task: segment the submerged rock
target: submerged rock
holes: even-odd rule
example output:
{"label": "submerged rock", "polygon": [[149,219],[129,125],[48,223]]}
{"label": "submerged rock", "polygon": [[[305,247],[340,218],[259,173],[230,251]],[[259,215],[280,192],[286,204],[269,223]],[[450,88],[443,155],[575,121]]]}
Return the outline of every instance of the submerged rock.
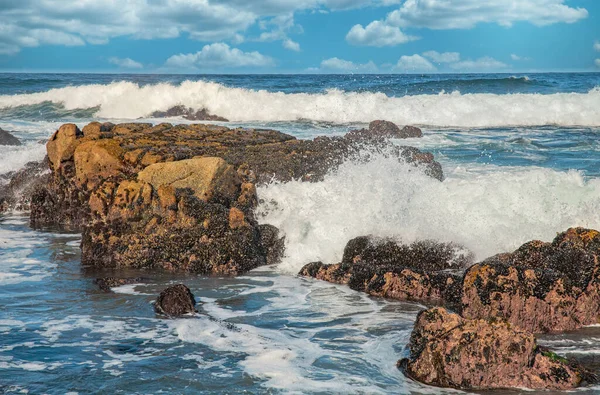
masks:
{"label": "submerged rock", "polygon": [[369,293],[370,295],[404,300],[430,301],[440,303],[445,302],[455,304],[460,301],[460,277],[458,272],[472,262],[472,255],[459,246],[429,241],[421,241],[406,245],[392,239],[382,239],[366,236],[353,239],[346,246],[341,264],[327,265],[320,262],[308,264],[300,271],[300,275],[340,284],[348,284],[352,289]]}
{"label": "submerged rock", "polygon": [[422,130],[413,126],[406,126],[401,129],[395,124],[389,121],[377,120],[371,122],[368,129],[355,130],[348,133],[348,138],[363,140],[376,139],[401,139],[422,137]]}
{"label": "submerged rock", "polygon": [[133,284],[139,283],[143,281],[143,279],[138,277],[139,278],[124,278],[106,277],[104,278],[100,278],[95,280],[94,282],[102,291],[107,292],[112,292],[112,288]]}
{"label": "submerged rock", "polygon": [[166,111],[157,111],[151,114],[151,117],[157,118],[178,117],[182,117],[188,120],[213,121],[225,122],[229,122],[227,119],[216,115],[211,115],[206,109],[196,110],[191,108],[187,108],[182,105],[178,105],[180,106],[175,106]]}
{"label": "submerged rock", "polygon": [[11,133],[0,128],[0,145],[13,146],[18,146],[22,145],[21,141],[17,138],[11,134]]}
{"label": "submerged rock", "polygon": [[535,333],[557,332],[577,329],[587,325],[600,323],[600,286],[599,271],[600,233],[594,230],[579,228],[572,228],[558,235],[552,243],[534,241],[527,243],[511,254],[500,254],[472,267],[466,272],[463,283],[461,312],[464,317],[475,319],[505,319],[514,325]]}
{"label": "submerged rock", "polygon": [[470,390],[520,388],[566,390],[595,382],[597,377],[579,365],[537,346],[534,335],[503,321],[475,320],[465,319],[442,308],[436,308],[419,313],[410,340],[410,358],[399,361],[398,365],[412,378],[423,383],[436,386]]}
{"label": "submerged rock", "polygon": [[169,287],[161,292],[154,304],[155,313],[174,318],[188,314],[192,314],[196,312],[195,306],[196,302],[194,296],[188,287],[182,284],[180,284]]}

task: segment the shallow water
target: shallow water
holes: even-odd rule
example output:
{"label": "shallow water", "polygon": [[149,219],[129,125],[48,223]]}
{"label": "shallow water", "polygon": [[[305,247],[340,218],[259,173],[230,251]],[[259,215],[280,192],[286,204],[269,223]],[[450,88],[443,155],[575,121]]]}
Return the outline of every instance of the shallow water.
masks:
{"label": "shallow water", "polygon": [[[444,168],[445,182],[433,181],[414,168],[377,156],[362,164],[347,163],[319,183],[272,184],[258,188],[262,202],[256,211],[260,221],[278,226],[286,234],[286,256],[282,263],[235,278],[213,278],[119,271],[118,276],[145,277],[144,283],[116,288],[112,294],[101,292],[92,280],[111,274],[80,267],[78,235],[30,230],[26,214],[0,215],[0,392],[9,393],[352,393],[445,394],[458,392],[429,387],[408,380],[394,367],[397,360],[407,355],[406,347],[419,305],[371,298],[344,287],[296,277],[299,268],[311,261],[337,262],[348,239],[361,235],[397,236],[406,241],[428,238],[461,243],[481,258],[513,249],[531,239],[549,240],[570,226],[600,227],[600,111],[600,74],[544,75],[521,76],[495,75],[420,76],[194,76],[0,75],[0,128],[16,131],[24,147],[0,147],[0,176],[44,157],[44,141],[63,122],[75,122],[81,127],[95,118],[117,122],[140,118],[155,123],[165,120],[147,118],[149,113],[177,104],[209,107],[215,114],[228,116],[234,126],[274,128],[305,139],[320,135],[340,135],[375,118],[424,124],[424,138],[397,141],[433,152]],[[151,303],[166,285],[182,282],[189,286],[200,303],[198,316],[175,320],[155,317]],[[541,343],[600,368],[600,328],[586,328],[575,333],[542,337]],[[576,392],[596,393],[599,387]],[[172,123],[190,123],[180,118]]]}

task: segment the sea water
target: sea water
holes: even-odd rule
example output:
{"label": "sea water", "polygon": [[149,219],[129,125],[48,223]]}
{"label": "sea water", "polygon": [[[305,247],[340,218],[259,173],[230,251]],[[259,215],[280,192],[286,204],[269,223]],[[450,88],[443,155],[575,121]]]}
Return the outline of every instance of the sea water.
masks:
{"label": "sea water", "polygon": [[[0,128],[11,131],[25,143],[20,147],[0,147],[0,178],[45,155],[44,141],[64,122],[73,122],[82,127],[91,120],[164,122],[151,116],[179,104],[228,118],[233,126],[272,128],[303,138],[343,134],[378,118],[423,127],[424,138],[396,141],[432,152],[442,164],[446,178],[440,183],[393,160],[375,156],[367,164],[346,163],[319,183],[272,183],[258,189],[262,204],[255,211],[260,222],[277,225],[286,236],[286,256],[278,266],[261,268],[237,278],[226,278],[134,272],[116,273],[121,276],[144,276],[144,283],[115,288],[115,293],[102,293],[92,281],[103,274],[80,266],[79,235],[31,230],[25,213],[0,214],[0,391],[7,393],[215,393],[353,393],[442,394],[458,392],[424,386],[405,378],[394,364],[408,355],[406,347],[416,315],[423,305],[372,298],[344,287],[297,277],[299,269],[310,261],[339,262],[346,241],[361,235],[396,236],[407,242],[425,238],[460,243],[480,258],[512,250],[531,239],[549,240],[570,226],[600,227],[600,73],[582,74],[338,75],[242,75],[218,76],[58,74],[0,74]],[[163,288],[181,281],[190,287],[199,302],[198,316],[166,321],[154,315],[151,303]],[[554,347],[559,353],[597,364],[594,356],[600,354],[600,329],[591,327],[575,333],[542,337],[541,343]],[[170,123],[191,123],[175,117]]]}

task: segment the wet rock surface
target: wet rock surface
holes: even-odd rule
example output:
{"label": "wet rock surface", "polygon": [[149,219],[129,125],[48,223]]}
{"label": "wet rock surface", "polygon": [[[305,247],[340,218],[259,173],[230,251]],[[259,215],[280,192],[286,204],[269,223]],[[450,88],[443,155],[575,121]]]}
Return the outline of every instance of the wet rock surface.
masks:
{"label": "wet rock surface", "polygon": [[308,264],[300,271],[300,275],[340,284],[346,284],[355,290],[369,293],[370,295],[403,300],[428,301],[438,303],[458,303],[460,299],[460,271],[472,263],[473,256],[457,245],[440,243],[429,241],[420,241],[407,245],[392,239],[378,238],[370,236],[354,238],[346,245],[341,264],[328,265],[318,262]]}
{"label": "wet rock surface", "polygon": [[419,313],[410,340],[410,358],[399,361],[398,365],[412,378],[430,385],[471,390],[520,388],[566,390],[597,382],[596,376],[574,362],[563,358],[546,349],[538,347],[533,334],[504,321],[468,320],[441,308],[436,308]]}
{"label": "wet rock surface", "polygon": [[514,325],[535,333],[557,332],[573,330],[586,325],[597,324],[600,318],[600,293],[598,253],[600,249],[600,233],[594,230],[579,228],[572,228],[560,234],[550,243],[534,241],[525,244],[513,253],[498,255],[472,267],[466,272],[463,283],[461,312],[464,317],[487,319],[498,318],[507,320]]}
{"label": "wet rock surface", "polygon": [[0,128],[0,145],[14,146],[18,146],[22,145],[21,141],[11,133]]}
{"label": "wet rock surface", "polygon": [[123,278],[107,277],[102,278],[97,278],[94,282],[99,288],[101,290],[105,292],[112,292],[112,288],[118,287],[126,285],[135,284],[142,282],[144,280],[140,277],[134,278]]}
{"label": "wet rock surface", "polygon": [[192,314],[196,312],[195,306],[196,302],[194,296],[188,287],[182,284],[177,284],[179,285],[172,286],[162,291],[154,303],[154,309],[157,314],[173,318],[182,316],[188,314]]}
{"label": "wet rock surface", "polygon": [[6,184],[0,186],[0,212],[11,210],[26,211],[30,209],[31,200],[35,190],[39,187],[48,184],[50,173],[48,169],[48,162],[45,158],[42,162],[30,162],[26,164],[24,168],[8,175],[8,179]]}

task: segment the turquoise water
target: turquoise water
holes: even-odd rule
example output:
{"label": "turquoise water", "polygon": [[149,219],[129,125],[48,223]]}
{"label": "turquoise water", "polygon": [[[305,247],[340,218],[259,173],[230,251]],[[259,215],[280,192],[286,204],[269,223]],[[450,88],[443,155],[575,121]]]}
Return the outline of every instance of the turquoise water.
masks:
{"label": "turquoise water", "polygon": [[[424,138],[398,141],[433,152],[444,167],[446,178],[443,184],[380,156],[365,164],[347,163],[320,183],[272,184],[258,188],[263,202],[256,211],[261,222],[277,225],[286,235],[286,256],[281,264],[234,278],[165,275],[144,272],[98,273],[79,264],[79,235],[32,231],[24,214],[12,213],[0,216],[0,392],[9,393],[251,393],[369,393],[430,394],[455,393],[408,381],[394,366],[404,356],[413,321],[422,305],[370,298],[345,287],[295,277],[303,264],[316,260],[337,262],[347,241],[358,235],[396,236],[408,241],[426,238],[462,243],[481,258],[513,249],[531,239],[549,240],[569,226],[600,228],[600,110],[600,74],[373,76],[155,76],[0,74],[0,127],[14,132],[25,144],[21,147],[0,147],[0,175],[18,169],[29,161],[42,159],[46,148],[39,143],[66,121],[82,126],[92,120],[163,122],[149,115],[178,104],[207,109],[232,121],[229,125],[274,128],[302,138],[342,134],[377,118],[423,126]],[[166,321],[154,316],[151,303],[163,287],[181,281],[189,286],[200,303],[198,316]],[[591,362],[600,351],[600,329],[587,328],[577,333],[547,337],[541,340],[561,353]],[[98,290],[93,279],[110,274],[145,278],[144,283],[117,288],[109,295]]]}

